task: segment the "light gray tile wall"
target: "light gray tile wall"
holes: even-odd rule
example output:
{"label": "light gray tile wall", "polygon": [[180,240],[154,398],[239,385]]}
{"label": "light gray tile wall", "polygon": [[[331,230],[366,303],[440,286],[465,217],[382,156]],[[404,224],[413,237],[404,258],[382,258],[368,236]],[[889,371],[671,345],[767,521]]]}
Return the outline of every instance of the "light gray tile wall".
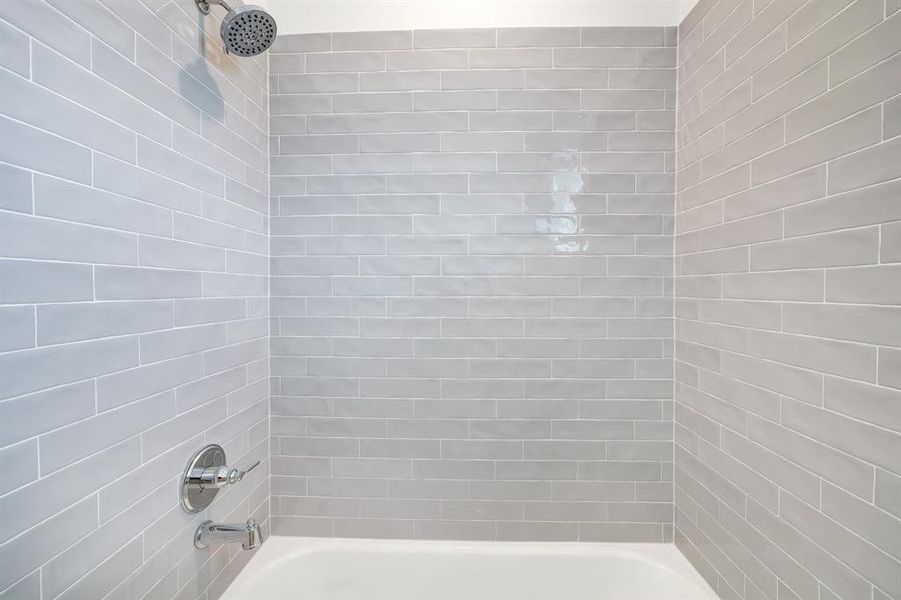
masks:
{"label": "light gray tile wall", "polygon": [[675,28],[563,29],[424,31],[295,35],[279,38],[271,56],[272,282],[272,530],[281,534],[476,539],[670,541],[672,510],[672,238],[674,195]]}
{"label": "light gray tile wall", "polygon": [[676,542],[724,598],[811,599],[901,598],[901,420],[901,352],[901,142],[897,107],[901,101],[901,19],[894,2],[871,0],[701,1],[680,28],[678,196],[676,225],[675,462]]}
{"label": "light gray tile wall", "polygon": [[[192,546],[192,532],[203,518],[237,521],[252,515],[268,524],[268,178],[266,57],[241,61],[222,54],[216,15],[199,22],[193,2],[11,0],[0,3],[0,303],[0,586],[0,597],[19,600],[62,599],[216,598],[249,556],[228,546],[199,551]],[[209,441],[223,444],[234,463],[265,462],[238,487],[223,493],[206,514],[187,516],[178,505],[176,481],[192,453]]]}

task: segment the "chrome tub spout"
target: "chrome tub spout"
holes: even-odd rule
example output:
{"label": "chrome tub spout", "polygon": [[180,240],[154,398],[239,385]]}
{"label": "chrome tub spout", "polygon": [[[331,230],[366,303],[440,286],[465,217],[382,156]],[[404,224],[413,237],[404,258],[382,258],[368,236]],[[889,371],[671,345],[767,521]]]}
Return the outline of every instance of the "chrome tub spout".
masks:
{"label": "chrome tub spout", "polygon": [[209,520],[202,523],[195,532],[194,543],[196,548],[201,549],[213,544],[231,543],[240,542],[243,550],[253,550],[262,543],[263,537],[261,529],[254,519],[250,518],[244,524],[229,524],[215,523]]}

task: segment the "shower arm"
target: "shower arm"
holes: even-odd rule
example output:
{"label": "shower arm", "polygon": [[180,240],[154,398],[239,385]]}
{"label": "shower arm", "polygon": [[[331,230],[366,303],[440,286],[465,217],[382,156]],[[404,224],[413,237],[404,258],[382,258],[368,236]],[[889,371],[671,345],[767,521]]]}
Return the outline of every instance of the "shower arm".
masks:
{"label": "shower arm", "polygon": [[226,11],[232,11],[231,7],[223,0],[194,0],[197,6],[201,13],[205,15],[209,14],[211,5],[219,5],[226,9]]}

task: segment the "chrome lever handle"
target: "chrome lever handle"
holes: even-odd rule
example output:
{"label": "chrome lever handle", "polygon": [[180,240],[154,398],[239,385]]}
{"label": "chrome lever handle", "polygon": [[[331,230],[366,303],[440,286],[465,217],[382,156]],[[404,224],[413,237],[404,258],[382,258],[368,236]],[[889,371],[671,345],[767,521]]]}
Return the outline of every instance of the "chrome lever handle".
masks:
{"label": "chrome lever handle", "polygon": [[244,477],[248,473],[257,467],[262,462],[258,460],[246,469],[242,470],[235,468],[230,468],[224,465],[216,467],[196,468],[189,472],[187,480],[187,484],[194,489],[219,489],[227,485],[240,482]]}
{"label": "chrome lever handle", "polygon": [[243,480],[244,476],[256,468],[262,462],[258,459],[257,461],[245,469],[244,470],[232,469],[228,472],[227,481],[230,484],[234,484]]}

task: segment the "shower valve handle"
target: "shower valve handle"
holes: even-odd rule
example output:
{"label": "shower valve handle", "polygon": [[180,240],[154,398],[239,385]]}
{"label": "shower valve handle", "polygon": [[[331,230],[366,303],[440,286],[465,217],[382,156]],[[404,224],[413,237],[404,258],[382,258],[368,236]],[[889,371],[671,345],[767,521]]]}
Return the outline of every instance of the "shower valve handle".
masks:
{"label": "shower valve handle", "polygon": [[216,467],[201,467],[195,468],[189,473],[187,485],[192,488],[197,489],[218,489],[230,484],[234,484],[240,482],[244,477],[248,473],[259,465],[260,461],[258,460],[246,469],[241,470],[224,465]]}
{"label": "shower valve handle", "polygon": [[227,484],[234,484],[241,481],[247,473],[251,472],[254,469],[262,462],[258,460],[244,470],[239,470],[234,468],[229,470],[227,476]]}

